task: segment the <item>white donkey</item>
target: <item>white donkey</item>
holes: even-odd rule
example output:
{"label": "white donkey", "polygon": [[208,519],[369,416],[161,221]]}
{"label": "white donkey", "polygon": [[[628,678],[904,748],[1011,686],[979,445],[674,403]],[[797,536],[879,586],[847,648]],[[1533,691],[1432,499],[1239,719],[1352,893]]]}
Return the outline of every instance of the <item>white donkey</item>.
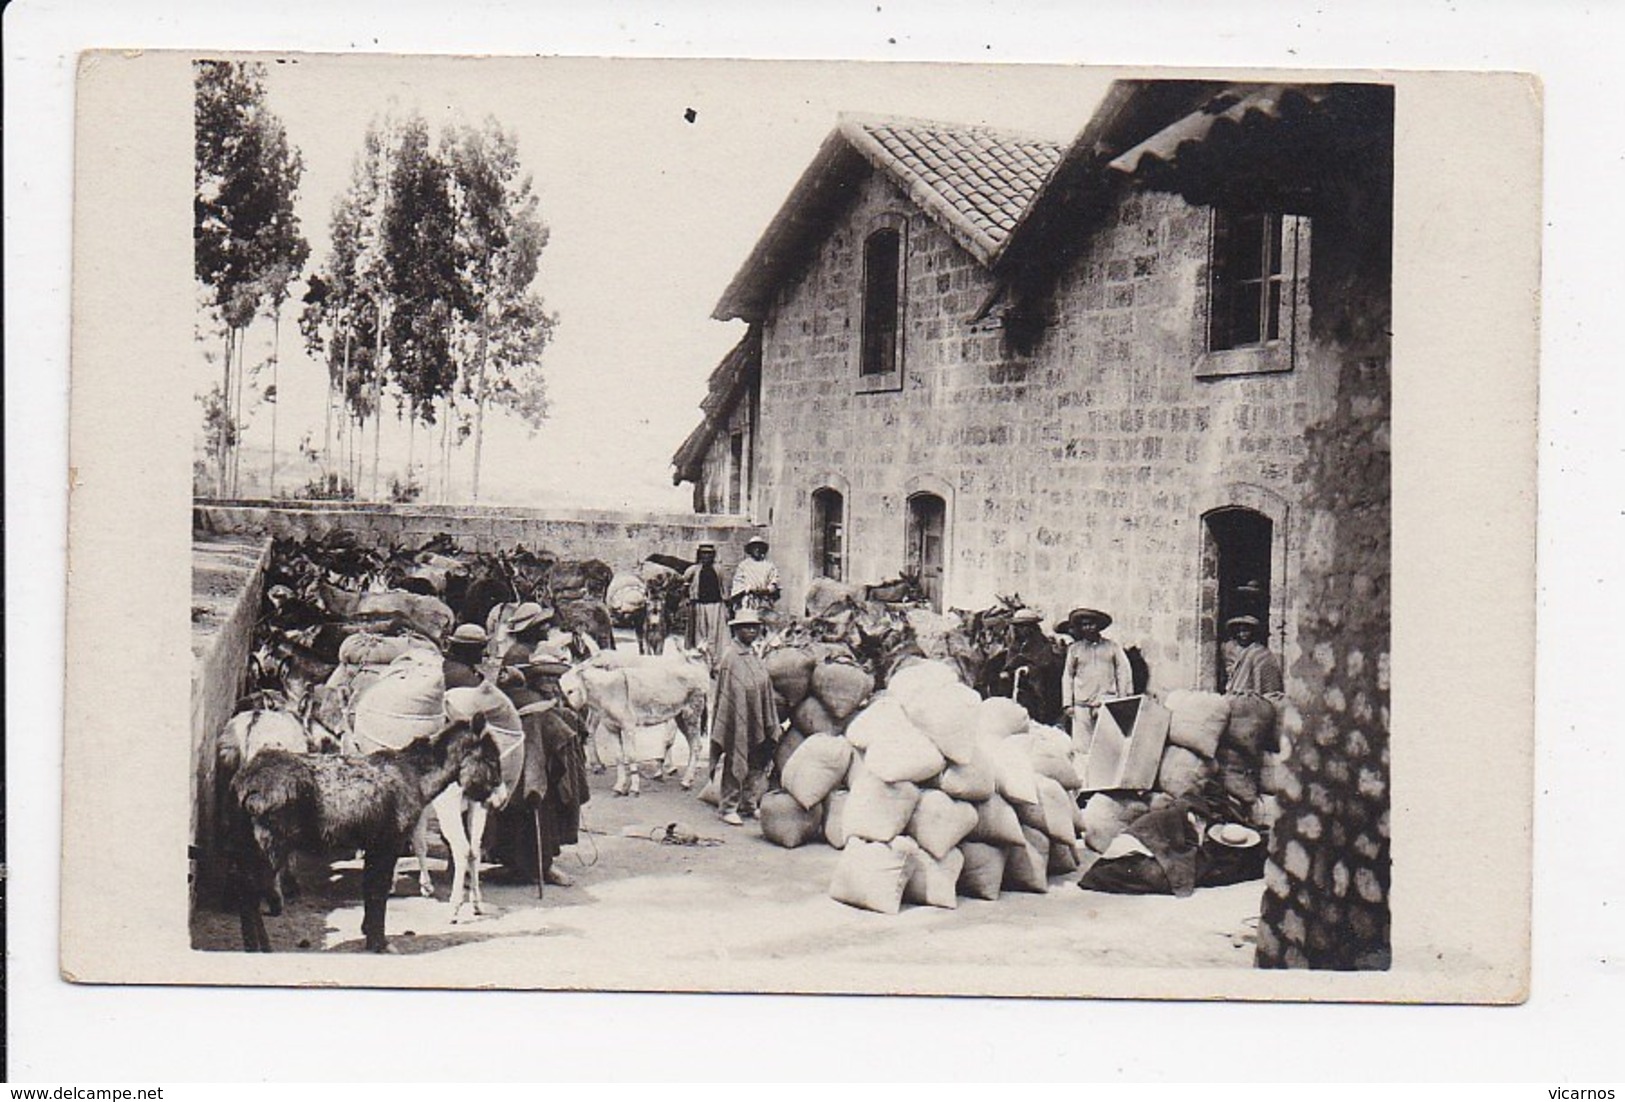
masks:
{"label": "white donkey", "polygon": [[[617,748],[615,794],[637,796],[640,792],[639,758],[636,743],[637,728],[674,721],[690,743],[689,762],[682,779],[682,788],[691,788],[704,747],[706,706],[711,684],[706,659],[697,652],[682,651],[659,655],[632,655],[609,651],[565,673],[559,682],[567,703],[581,715],[594,708]],[[599,661],[612,652],[616,655],[609,667]]]}

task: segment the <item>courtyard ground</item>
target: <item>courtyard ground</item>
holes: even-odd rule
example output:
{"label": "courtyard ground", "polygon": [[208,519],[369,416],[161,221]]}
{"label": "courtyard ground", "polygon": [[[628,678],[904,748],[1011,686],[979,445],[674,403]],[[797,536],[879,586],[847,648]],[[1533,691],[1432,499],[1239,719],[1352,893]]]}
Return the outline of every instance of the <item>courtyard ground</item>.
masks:
{"label": "courtyard ground", "polygon": [[[404,858],[387,917],[393,948],[401,954],[435,954],[438,974],[489,974],[496,965],[514,986],[706,987],[731,987],[746,974],[779,989],[825,986],[818,977],[929,973],[949,961],[959,973],[1027,971],[1056,967],[1251,968],[1261,883],[1198,890],[1191,898],[1114,896],[1079,890],[1076,873],[1051,879],[1049,894],[1004,893],[997,901],[960,900],[956,911],[909,905],[895,917],[866,912],[832,901],[826,891],[840,852],[818,843],[787,851],[765,840],[755,822],[731,828],[675,780],[649,782],[639,798],[614,798],[607,773],[594,775],[581,844],[566,850],[559,864],[575,881],[570,888],[549,887],[539,901],[534,887],[485,882],[486,914],[451,924],[443,862],[435,861],[437,900],[418,897],[414,863]],[[267,925],[276,951],[360,952],[360,865],[351,859],[328,866],[307,860],[300,870],[305,893]],[[195,948],[235,951],[241,944],[236,919],[207,899],[193,922]],[[670,845],[654,841],[675,821],[702,835],[701,846]]]}

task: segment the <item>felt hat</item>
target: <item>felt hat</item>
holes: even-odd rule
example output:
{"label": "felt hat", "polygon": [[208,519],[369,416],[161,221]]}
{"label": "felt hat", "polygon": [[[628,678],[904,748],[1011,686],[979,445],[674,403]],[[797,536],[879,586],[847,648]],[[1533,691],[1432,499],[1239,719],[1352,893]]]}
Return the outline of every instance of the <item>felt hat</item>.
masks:
{"label": "felt hat", "polygon": [[1013,625],[1018,624],[1039,624],[1042,620],[1042,615],[1036,609],[1024,607],[1016,611],[1012,616],[1010,621]]}
{"label": "felt hat", "polygon": [[1243,625],[1250,626],[1256,629],[1262,627],[1261,621],[1256,617],[1249,615],[1239,615],[1230,618],[1225,621],[1225,628],[1228,629]]}
{"label": "felt hat", "polygon": [[764,622],[759,612],[752,608],[742,608],[727,622],[730,628],[745,625],[752,625],[763,626]]}
{"label": "felt hat", "polygon": [[465,623],[457,626],[450,638],[450,644],[456,646],[475,646],[484,647],[488,642],[488,637],[483,627],[477,624]]}
{"label": "felt hat", "polygon": [[753,536],[746,541],[743,548],[748,551],[755,546],[759,546],[766,550],[769,546],[768,540],[760,536]]}
{"label": "felt hat", "polygon": [[696,552],[696,556],[707,552],[715,554],[716,550],[716,546],[714,543],[706,542],[697,545]]}
{"label": "felt hat", "polygon": [[1249,848],[1261,842],[1263,836],[1257,831],[1238,823],[1227,822],[1214,824],[1207,829],[1208,840],[1227,847],[1241,849]]}
{"label": "felt hat", "polygon": [[1093,619],[1102,631],[1112,624],[1112,616],[1100,610],[1084,607],[1071,609],[1064,623],[1068,627],[1075,625],[1082,619]]}
{"label": "felt hat", "polygon": [[510,631],[520,632],[550,620],[553,616],[553,610],[535,602],[524,602],[515,608],[510,625]]}

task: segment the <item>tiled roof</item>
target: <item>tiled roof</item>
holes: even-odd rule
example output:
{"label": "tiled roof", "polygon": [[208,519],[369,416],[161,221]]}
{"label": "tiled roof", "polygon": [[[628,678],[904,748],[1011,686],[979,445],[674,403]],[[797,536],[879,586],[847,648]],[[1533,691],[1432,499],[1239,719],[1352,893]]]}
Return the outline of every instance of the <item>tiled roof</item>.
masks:
{"label": "tiled roof", "polygon": [[712,441],[733,410],[753,370],[759,370],[761,359],[761,332],[758,326],[751,326],[736,346],[728,352],[713,370],[709,378],[707,394],[701,403],[702,419],[673,456],[673,484],[696,480],[702,472],[704,459]]}
{"label": "tiled roof", "polygon": [[760,320],[783,278],[805,259],[806,254],[848,200],[864,173],[880,169],[981,264],[990,266],[1023,213],[1063,154],[1061,144],[984,127],[888,117],[843,114],[722,296],[712,316],[718,319]]}
{"label": "tiled roof", "polygon": [[1064,148],[1056,143],[988,128],[918,120],[845,115],[841,118],[840,129],[871,161],[897,179],[928,214],[933,215],[984,264],[989,263],[1061,157]]}

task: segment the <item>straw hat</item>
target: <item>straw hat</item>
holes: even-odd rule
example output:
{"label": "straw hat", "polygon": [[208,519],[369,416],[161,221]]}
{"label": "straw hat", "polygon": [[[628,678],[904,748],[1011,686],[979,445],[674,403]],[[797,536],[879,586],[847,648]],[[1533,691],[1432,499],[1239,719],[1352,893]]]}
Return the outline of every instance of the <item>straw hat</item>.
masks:
{"label": "straw hat", "polygon": [[1016,611],[1011,618],[1011,624],[1039,624],[1042,620],[1042,615],[1036,609],[1024,607]]}
{"label": "straw hat", "polygon": [[759,612],[752,608],[745,608],[738,611],[728,623],[729,628],[745,625],[752,625],[763,626],[764,622]]}
{"label": "straw hat", "polygon": [[477,646],[484,647],[488,642],[488,637],[483,627],[477,624],[465,623],[458,626],[452,634],[449,641],[454,646]]}
{"label": "straw hat", "polygon": [[766,550],[769,546],[769,542],[764,538],[759,536],[753,536],[747,540],[743,548],[748,551],[755,546],[759,546]]}
{"label": "straw hat", "polygon": [[1262,627],[1261,621],[1256,617],[1249,615],[1237,615],[1226,620],[1224,625],[1227,630],[1242,625],[1250,626],[1257,629]]}
{"label": "straw hat", "polygon": [[553,617],[553,611],[535,602],[525,602],[515,608],[510,625],[510,630],[517,633],[545,622]]}
{"label": "straw hat", "polygon": [[1263,836],[1257,831],[1237,823],[1226,822],[1211,825],[1207,831],[1207,838],[1216,843],[1230,848],[1245,849],[1259,844]]}
{"label": "straw hat", "polygon": [[1112,617],[1105,612],[1095,609],[1083,607],[1071,609],[1066,619],[1056,625],[1056,631],[1066,631],[1076,625],[1081,619],[1090,618],[1094,619],[1102,631],[1112,624]]}

